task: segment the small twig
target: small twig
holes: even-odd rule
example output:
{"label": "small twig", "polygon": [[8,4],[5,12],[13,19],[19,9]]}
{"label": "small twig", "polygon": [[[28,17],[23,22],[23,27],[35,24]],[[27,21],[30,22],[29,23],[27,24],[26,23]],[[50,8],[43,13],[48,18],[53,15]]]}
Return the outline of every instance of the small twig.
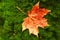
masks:
{"label": "small twig", "polygon": [[24,14],[26,13],[22,10],[20,10],[22,9],[18,7],[18,6],[16,6],[18,10],[22,12]]}

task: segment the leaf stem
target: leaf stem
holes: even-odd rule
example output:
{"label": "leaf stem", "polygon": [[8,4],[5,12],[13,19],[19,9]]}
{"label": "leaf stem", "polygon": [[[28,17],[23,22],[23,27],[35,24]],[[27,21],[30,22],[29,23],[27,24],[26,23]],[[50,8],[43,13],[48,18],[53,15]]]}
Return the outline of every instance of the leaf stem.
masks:
{"label": "leaf stem", "polygon": [[22,10],[20,10],[22,9],[18,7],[18,6],[16,6],[18,10],[22,12],[24,14],[26,13]]}

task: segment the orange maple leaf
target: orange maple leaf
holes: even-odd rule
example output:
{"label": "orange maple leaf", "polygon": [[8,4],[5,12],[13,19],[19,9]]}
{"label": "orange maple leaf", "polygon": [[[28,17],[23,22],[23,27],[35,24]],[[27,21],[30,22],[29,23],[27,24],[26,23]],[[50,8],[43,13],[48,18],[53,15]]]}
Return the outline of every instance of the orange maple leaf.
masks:
{"label": "orange maple leaf", "polygon": [[49,12],[51,11],[44,8],[39,8],[39,2],[33,6],[32,10],[28,11],[28,17],[25,18],[23,23],[22,24],[22,31],[25,31],[23,30],[28,29],[30,34],[34,34],[34,35],[38,36],[39,30],[38,32],[38,27],[44,28],[44,27],[48,25],[47,19],[43,18],[48,12]]}

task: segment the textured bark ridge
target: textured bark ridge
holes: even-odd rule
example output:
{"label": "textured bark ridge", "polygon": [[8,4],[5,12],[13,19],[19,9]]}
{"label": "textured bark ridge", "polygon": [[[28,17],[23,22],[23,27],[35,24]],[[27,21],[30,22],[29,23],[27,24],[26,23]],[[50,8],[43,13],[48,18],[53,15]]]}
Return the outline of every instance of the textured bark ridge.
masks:
{"label": "textured bark ridge", "polygon": [[28,29],[30,34],[34,34],[34,35],[38,36],[39,30],[38,32],[38,27],[44,28],[45,27],[48,25],[47,19],[43,18],[46,14],[47,16],[48,11],[49,12],[51,11],[44,8],[39,8],[39,1],[38,3],[34,5],[30,11],[28,11],[28,17],[24,18],[24,22],[22,24],[22,31],[25,31],[23,30]]}

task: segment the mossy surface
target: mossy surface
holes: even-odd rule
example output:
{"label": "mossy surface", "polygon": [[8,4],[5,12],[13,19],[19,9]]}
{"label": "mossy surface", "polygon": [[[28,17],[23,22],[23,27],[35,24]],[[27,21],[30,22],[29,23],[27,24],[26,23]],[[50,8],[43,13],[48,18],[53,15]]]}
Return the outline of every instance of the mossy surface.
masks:
{"label": "mossy surface", "polygon": [[[0,40],[60,40],[60,0],[4,0],[0,0]],[[26,29],[23,33],[22,30],[22,25],[21,27],[23,20],[27,15],[28,10],[31,10],[32,6],[38,2],[39,1],[40,1],[40,7],[43,8],[43,7],[52,11],[45,16],[45,17],[48,21],[49,26],[45,27],[47,28],[41,29],[43,28],[38,28],[39,30],[39,37],[37,37],[34,35],[33,34],[29,35],[29,31],[27,30]],[[17,9],[17,5],[19,8],[22,8],[20,9],[24,11],[24,14],[20,11]]]}

